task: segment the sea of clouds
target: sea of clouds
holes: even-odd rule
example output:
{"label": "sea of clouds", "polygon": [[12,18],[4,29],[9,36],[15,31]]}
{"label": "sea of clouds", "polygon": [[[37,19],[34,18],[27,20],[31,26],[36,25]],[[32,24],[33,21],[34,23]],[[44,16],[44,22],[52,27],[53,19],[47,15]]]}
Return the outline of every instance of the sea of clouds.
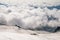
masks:
{"label": "sea of clouds", "polygon": [[10,1],[6,0],[8,1],[2,0],[3,1],[0,0],[0,25],[7,25],[18,26],[22,28],[29,29],[39,29],[45,27],[55,27],[55,28],[59,26],[60,26],[60,0],[25,0],[27,1],[23,0],[15,0],[11,1],[13,0]]}

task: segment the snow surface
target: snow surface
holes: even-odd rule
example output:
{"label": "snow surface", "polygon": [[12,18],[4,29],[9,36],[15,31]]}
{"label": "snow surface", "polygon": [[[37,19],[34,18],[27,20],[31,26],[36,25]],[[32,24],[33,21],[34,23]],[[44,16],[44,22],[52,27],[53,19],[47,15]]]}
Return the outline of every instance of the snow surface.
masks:
{"label": "snow surface", "polygon": [[[46,32],[40,33],[39,33],[36,31],[27,30],[21,29],[19,30],[17,27],[13,26],[2,26],[1,24],[0,29],[0,40],[59,40],[60,38],[60,32],[58,33],[59,32],[55,33],[46,33],[48,32],[44,33]],[[35,36],[35,34],[36,34],[36,35]]]}
{"label": "snow surface", "polygon": [[[58,35],[53,35],[41,34],[38,36],[31,35],[25,34],[23,34],[19,33],[21,34],[17,33],[5,32],[1,32],[0,35],[0,40],[59,40],[60,38],[60,36]],[[6,34],[7,34],[7,35],[6,36]]]}

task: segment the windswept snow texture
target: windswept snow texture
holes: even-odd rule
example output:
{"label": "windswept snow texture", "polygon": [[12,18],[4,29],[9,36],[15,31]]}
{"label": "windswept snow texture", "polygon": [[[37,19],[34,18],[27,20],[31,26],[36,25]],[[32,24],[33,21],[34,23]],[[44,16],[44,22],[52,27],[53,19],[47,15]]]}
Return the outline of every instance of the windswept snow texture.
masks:
{"label": "windswept snow texture", "polygon": [[18,0],[20,1],[15,0],[11,1],[13,0],[9,1],[8,0],[6,1],[2,0],[1,2],[0,0],[0,26],[1,24],[4,25],[9,25],[18,26],[22,28],[29,29],[35,29],[40,28],[38,29],[43,28],[47,27],[45,26],[48,25],[48,27],[52,27],[57,28],[55,27],[60,26],[60,0],[29,0],[23,1],[25,0]]}

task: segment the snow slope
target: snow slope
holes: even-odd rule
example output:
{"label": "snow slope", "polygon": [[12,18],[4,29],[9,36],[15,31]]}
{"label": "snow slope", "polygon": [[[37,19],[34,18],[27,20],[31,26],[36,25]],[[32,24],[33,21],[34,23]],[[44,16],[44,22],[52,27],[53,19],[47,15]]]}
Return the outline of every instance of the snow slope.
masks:
{"label": "snow slope", "polygon": [[[14,27],[14,26],[0,26],[1,29],[0,29],[0,40],[59,40],[60,39],[60,33],[45,33],[44,31],[43,33],[37,33],[36,31],[34,32],[34,31],[27,31],[27,30],[19,29]],[[35,35],[35,34],[37,34]],[[45,34],[44,33],[45,33]]]}
{"label": "snow slope", "polygon": [[23,34],[19,33],[7,32],[0,32],[0,40],[59,40],[60,39],[60,35],[54,34],[46,34],[34,35]]}

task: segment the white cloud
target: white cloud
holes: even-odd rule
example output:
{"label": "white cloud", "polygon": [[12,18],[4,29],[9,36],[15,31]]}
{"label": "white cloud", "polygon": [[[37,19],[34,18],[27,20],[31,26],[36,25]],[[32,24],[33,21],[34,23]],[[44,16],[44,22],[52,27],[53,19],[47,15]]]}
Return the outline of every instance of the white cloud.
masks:
{"label": "white cloud", "polygon": [[[48,5],[50,7],[50,6],[57,6],[57,5],[60,5],[60,1],[59,0],[25,0],[25,1],[23,0],[21,1],[21,0],[17,1],[17,0],[13,0],[13,1],[10,0],[10,1],[7,0],[7,1],[4,1],[4,0],[0,1],[1,2],[3,3],[4,2],[4,5],[5,3],[8,3],[8,5],[11,5],[7,7],[1,7],[1,9],[0,10],[2,10],[1,13],[0,13],[1,15],[0,16],[1,16],[0,18],[1,20],[0,20],[1,23],[6,23],[6,25],[14,25],[14,26],[17,25],[23,28],[31,28],[31,29],[35,29],[36,27],[42,27],[42,26],[46,26],[47,25],[52,27],[57,27],[57,26],[60,26],[59,24],[60,24],[60,16],[59,15],[60,15],[60,10],[57,9],[52,9],[51,11],[50,9],[47,8]],[[48,17],[50,18],[50,20],[48,20]],[[3,14],[1,14],[2,12]],[[3,15],[2,17],[1,15]],[[53,17],[51,18],[51,16]],[[20,5],[18,6],[18,5]],[[9,10],[11,10],[9,11]],[[21,3],[20,3],[21,2]],[[16,5],[17,5],[17,6]],[[37,6],[37,7],[36,7]],[[44,7],[44,8],[43,7]],[[56,19],[57,19],[57,20]]]}

